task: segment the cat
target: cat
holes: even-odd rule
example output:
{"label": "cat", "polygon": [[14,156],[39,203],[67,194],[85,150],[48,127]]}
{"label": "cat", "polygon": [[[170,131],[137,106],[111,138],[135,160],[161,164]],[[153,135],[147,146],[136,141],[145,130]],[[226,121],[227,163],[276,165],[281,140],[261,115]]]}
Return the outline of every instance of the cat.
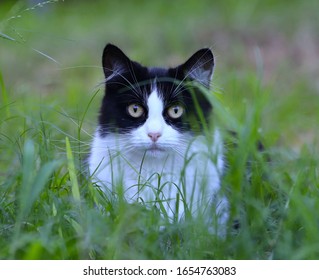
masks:
{"label": "cat", "polygon": [[209,89],[214,69],[214,57],[212,51],[208,48],[201,49],[192,55],[185,63],[173,68],[145,67],[127,57],[122,50],[111,44],[107,44],[103,52],[102,61],[105,78],[105,93],[99,113],[98,124],[91,146],[91,150],[88,161],[90,174],[94,182],[112,195],[121,195],[129,202],[139,202],[148,206],[156,206],[168,220],[180,220],[189,214],[195,217],[206,215],[211,222],[216,216],[219,224],[224,224],[227,220],[227,199],[219,194],[222,176],[224,169],[223,143],[221,134],[217,128],[210,129],[212,122],[212,106],[201,87]]}

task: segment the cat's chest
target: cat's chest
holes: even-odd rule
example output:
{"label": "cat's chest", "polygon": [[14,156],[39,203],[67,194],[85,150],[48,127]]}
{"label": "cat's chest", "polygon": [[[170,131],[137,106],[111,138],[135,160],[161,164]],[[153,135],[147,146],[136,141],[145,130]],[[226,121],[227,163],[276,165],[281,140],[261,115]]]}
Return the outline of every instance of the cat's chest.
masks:
{"label": "cat's chest", "polygon": [[119,139],[115,140],[110,137],[103,138],[96,136],[92,144],[92,152],[89,159],[89,164],[90,172],[99,183],[110,189],[114,189],[120,186],[124,188],[127,198],[133,197],[137,190],[149,188],[153,190],[158,189],[164,190],[169,189],[173,186],[177,188],[192,189],[196,185],[208,185],[210,190],[215,190],[219,188],[219,183],[220,177],[223,167],[223,157],[222,152],[219,148],[221,144],[217,133],[214,145],[210,147],[199,141],[194,141],[189,145],[185,145],[183,149],[167,149],[165,152],[161,151],[145,151],[134,148],[132,149],[124,149],[125,145]]}
{"label": "cat's chest", "polygon": [[[138,185],[149,184],[155,185],[161,182],[175,182],[177,185],[182,172],[185,167],[185,158],[175,152],[170,150],[163,152],[142,151],[137,149],[125,150],[120,147],[111,150],[106,147],[109,147],[109,143],[105,143],[105,139],[95,138],[93,142],[93,147],[89,162],[91,174],[95,169],[94,176],[102,185],[112,188],[115,186],[121,185],[126,189],[133,188]],[[99,147],[105,147],[104,149]]]}
{"label": "cat's chest", "polygon": [[179,205],[179,218],[184,212],[184,202],[188,208],[195,212],[202,206],[208,205],[220,187],[220,180],[223,167],[223,162],[222,143],[218,132],[216,131],[214,135],[214,139],[213,143],[209,143],[205,142],[203,137],[196,139],[183,146],[182,144],[173,148],[166,148],[165,152],[161,151],[142,150],[127,144],[127,138],[120,138],[115,136],[99,137],[98,132],[93,140],[91,154],[89,160],[89,167],[94,181],[106,191],[110,191],[114,194],[123,194],[125,198],[128,202],[132,202],[143,201],[143,203],[152,205],[159,203],[165,208],[167,213],[170,217],[174,217],[176,201],[182,201]]}
{"label": "cat's chest", "polygon": [[[174,152],[170,151],[162,155],[142,154],[137,154],[135,153],[127,155],[128,162],[124,164],[124,171],[127,179],[133,182],[137,180],[137,179],[141,182],[151,182],[160,180],[170,182],[177,182],[184,167],[184,159],[180,156]],[[120,161],[118,165],[121,165]]]}

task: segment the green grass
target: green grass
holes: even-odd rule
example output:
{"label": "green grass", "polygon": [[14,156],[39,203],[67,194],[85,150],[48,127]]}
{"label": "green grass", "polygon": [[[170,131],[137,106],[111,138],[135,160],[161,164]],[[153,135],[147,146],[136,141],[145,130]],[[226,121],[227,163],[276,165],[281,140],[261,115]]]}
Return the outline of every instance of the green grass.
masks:
{"label": "green grass", "polygon": [[[116,1],[96,1],[94,5],[83,2],[75,4],[70,1],[50,3],[43,8],[27,9],[28,5],[23,2],[1,2],[0,17],[0,213],[0,259],[319,259],[319,158],[317,121],[319,117],[318,69],[311,54],[315,53],[315,32],[319,27],[316,21],[315,1],[290,1],[288,7],[285,1],[253,1],[207,1],[200,1]],[[212,98],[216,120],[223,129],[225,138],[233,138],[226,132],[229,128],[237,132],[236,147],[229,146],[229,166],[223,182],[223,191],[230,197],[231,217],[225,240],[209,234],[204,223],[193,219],[164,225],[156,210],[146,210],[143,206],[128,204],[116,197],[108,197],[89,181],[84,163],[95,127],[97,112],[104,90],[97,84],[104,79],[100,64],[102,50],[106,42],[112,42],[121,46],[129,56],[148,65],[174,65],[182,62],[198,48],[212,45],[217,64],[214,76],[214,94]],[[256,149],[257,140],[262,140],[266,147],[265,153]],[[233,219],[240,220],[240,229],[235,230],[230,226]]]}

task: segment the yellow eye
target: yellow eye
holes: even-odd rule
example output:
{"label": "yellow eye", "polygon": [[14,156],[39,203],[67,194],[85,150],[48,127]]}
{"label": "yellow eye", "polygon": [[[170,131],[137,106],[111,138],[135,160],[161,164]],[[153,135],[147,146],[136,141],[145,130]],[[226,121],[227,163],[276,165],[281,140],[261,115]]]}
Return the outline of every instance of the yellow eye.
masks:
{"label": "yellow eye", "polygon": [[169,116],[170,117],[174,119],[180,118],[184,112],[184,108],[182,106],[178,105],[174,105],[170,107],[169,107],[167,111],[167,112]]}
{"label": "yellow eye", "polygon": [[144,110],[143,107],[135,103],[132,104],[127,107],[127,111],[129,115],[135,118],[139,118],[140,117],[144,114]]}

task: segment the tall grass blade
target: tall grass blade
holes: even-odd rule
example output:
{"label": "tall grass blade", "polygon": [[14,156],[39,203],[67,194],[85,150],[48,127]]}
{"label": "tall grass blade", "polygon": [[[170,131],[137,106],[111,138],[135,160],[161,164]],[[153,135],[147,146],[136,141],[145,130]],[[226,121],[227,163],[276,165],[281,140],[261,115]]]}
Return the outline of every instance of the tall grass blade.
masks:
{"label": "tall grass blade", "polygon": [[78,203],[79,203],[81,199],[80,194],[79,186],[77,178],[73,155],[68,137],[66,137],[66,149],[68,165],[68,169],[70,177],[72,192],[73,199]]}
{"label": "tall grass blade", "polygon": [[34,143],[30,140],[27,140],[24,146],[23,153],[22,181],[19,198],[20,212],[20,217],[22,218],[27,216],[31,210],[34,203],[49,181],[51,176],[54,171],[61,163],[60,161],[52,161],[45,163],[38,171],[36,165],[36,152]]}
{"label": "tall grass blade", "polygon": [[41,193],[45,188],[50,180],[50,177],[56,169],[61,163],[58,161],[51,161],[44,164],[41,168],[37,169],[37,154],[34,142],[31,140],[27,140],[24,145],[23,151],[22,172],[22,183],[18,192],[18,205],[19,207],[16,220],[14,233],[13,237],[13,241],[11,245],[11,254],[14,255],[19,246],[20,235],[23,224],[27,223],[27,218],[31,211],[36,201],[38,200],[40,201],[39,197]]}
{"label": "tall grass blade", "polygon": [[8,93],[7,92],[3,77],[1,70],[0,72],[0,85],[2,100],[2,106],[5,106],[6,113],[6,117],[9,118],[10,116],[10,110],[8,105],[9,103]]}

